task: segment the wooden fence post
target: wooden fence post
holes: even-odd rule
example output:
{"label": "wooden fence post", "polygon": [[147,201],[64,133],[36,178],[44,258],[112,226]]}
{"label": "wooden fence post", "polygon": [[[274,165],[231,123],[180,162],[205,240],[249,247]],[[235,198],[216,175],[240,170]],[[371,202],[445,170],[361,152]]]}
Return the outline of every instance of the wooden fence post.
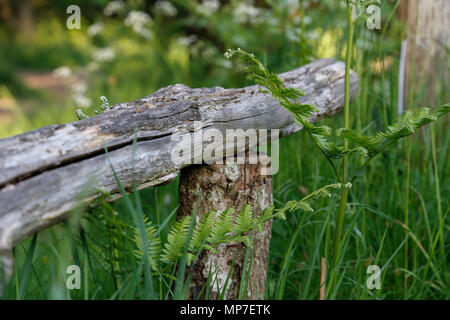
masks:
{"label": "wooden fence post", "polygon": [[[267,158],[257,164],[233,164],[223,164],[201,165],[187,167],[181,170],[179,189],[179,206],[178,216],[192,215],[195,206],[197,213],[197,219],[203,215],[213,210],[220,212],[233,206],[238,213],[246,204],[251,204],[255,215],[260,215],[262,210],[272,205],[273,201],[272,194],[272,175],[261,175],[261,169],[269,162]],[[224,299],[237,299],[239,291],[239,285],[243,271],[243,264],[246,248],[242,243],[227,243],[219,246],[217,253],[207,252],[203,253],[194,267],[189,295],[190,300],[199,297],[203,298],[206,290],[201,290],[207,283],[210,272],[214,273],[210,279],[210,299],[217,299],[227,283]],[[246,297],[248,299],[264,300],[272,220],[265,224],[262,232],[254,231],[252,237],[253,247],[250,251],[249,257],[253,256]],[[229,274],[231,275],[230,279],[226,282]]]}
{"label": "wooden fence post", "polygon": [[0,294],[2,294],[3,290],[3,283],[8,279],[9,279],[12,274],[13,266],[13,260],[11,256],[11,254],[9,250],[0,250]]}
{"label": "wooden fence post", "polygon": [[[423,100],[427,106],[436,103],[438,92],[438,85],[448,83],[450,77],[449,70],[449,60],[448,49],[450,45],[450,30],[447,25],[450,18],[450,2],[447,0],[403,0],[399,8],[399,18],[406,23],[407,54],[406,59],[405,92],[404,98],[406,106],[410,92],[410,85],[415,84],[411,89],[415,92],[423,89]],[[449,95],[448,91],[443,90],[444,94],[442,98],[444,102],[448,100]]]}

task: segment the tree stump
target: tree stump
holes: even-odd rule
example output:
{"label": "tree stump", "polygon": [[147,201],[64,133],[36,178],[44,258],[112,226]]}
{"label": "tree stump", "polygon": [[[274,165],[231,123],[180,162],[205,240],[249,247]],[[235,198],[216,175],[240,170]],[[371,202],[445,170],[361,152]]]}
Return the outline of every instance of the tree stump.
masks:
{"label": "tree stump", "polygon": [[[235,212],[239,212],[246,204],[251,204],[255,216],[260,215],[262,210],[273,204],[272,191],[272,176],[266,175],[261,175],[261,169],[270,165],[270,160],[266,155],[264,161],[253,164],[248,163],[247,156],[245,164],[224,164],[202,165],[193,166],[182,169],[179,188],[179,204],[178,217],[192,215],[195,207],[197,220],[203,215],[211,211],[215,210],[219,213],[231,207],[235,207]],[[209,274],[215,272],[210,278],[210,299],[216,299],[220,296],[220,292],[225,292],[224,299],[234,299],[238,297],[240,283],[243,272],[243,263],[246,250],[245,244],[237,243],[220,244],[217,254],[205,251],[193,267],[192,281],[189,293],[189,299],[204,298]],[[254,256],[249,276],[246,298],[259,300],[264,299],[272,221],[268,221],[264,226],[262,232],[254,231],[252,237],[253,247],[250,251],[249,257]],[[227,283],[228,274],[232,275]]]}

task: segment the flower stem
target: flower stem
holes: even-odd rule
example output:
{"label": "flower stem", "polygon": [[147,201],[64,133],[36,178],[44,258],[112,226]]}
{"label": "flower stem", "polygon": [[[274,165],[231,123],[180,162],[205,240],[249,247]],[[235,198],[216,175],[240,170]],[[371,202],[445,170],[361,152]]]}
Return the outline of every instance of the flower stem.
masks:
{"label": "flower stem", "polygon": [[[349,113],[350,103],[350,68],[352,51],[353,41],[353,31],[354,25],[352,8],[348,0],[347,1],[347,10],[349,22],[349,27],[347,43],[346,63],[345,80],[345,128],[348,129],[350,128],[350,117]],[[334,260],[336,264],[339,258],[339,250],[341,243],[341,235],[342,229],[349,189],[345,187],[341,194],[339,209],[336,218],[335,244],[334,251]],[[344,183],[347,181],[348,175],[348,157],[346,154],[343,158],[343,174],[342,179]],[[348,148],[348,142],[349,141],[345,140],[345,148]]]}
{"label": "flower stem", "polygon": [[342,191],[340,199],[339,208],[336,220],[336,228],[335,239],[333,257],[334,255],[334,265],[335,267],[337,263],[339,259],[339,258],[341,243],[341,236],[345,210],[346,205],[349,191],[349,189],[350,188],[344,187],[343,191]]}
{"label": "flower stem", "polygon": [[[346,58],[345,77],[345,95],[344,118],[344,125],[346,129],[350,129],[350,116],[349,112],[350,106],[350,68],[352,56],[353,40],[353,33],[354,27],[352,6],[350,4],[348,0],[347,1],[347,12],[348,14],[349,26],[347,44]],[[343,160],[343,177],[344,183],[347,179],[348,175],[348,155],[344,155]],[[345,139],[344,144],[345,148],[348,148],[348,141]]]}

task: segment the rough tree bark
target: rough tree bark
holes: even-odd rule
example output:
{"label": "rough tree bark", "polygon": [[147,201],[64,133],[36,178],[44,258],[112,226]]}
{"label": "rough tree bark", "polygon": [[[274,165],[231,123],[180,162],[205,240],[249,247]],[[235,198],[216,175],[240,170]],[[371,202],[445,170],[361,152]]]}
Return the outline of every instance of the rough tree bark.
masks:
{"label": "rough tree bark", "polygon": [[[427,105],[436,104],[438,85],[443,85],[448,88],[449,84],[449,56],[448,51],[450,47],[450,29],[447,22],[450,21],[450,1],[446,0],[403,0],[399,8],[399,16],[406,24],[407,51],[406,62],[405,87],[405,93],[404,97],[405,105],[408,106],[408,100],[410,89],[417,91],[424,86],[424,100]],[[442,90],[443,92],[447,91],[443,98],[446,102],[449,98],[449,90]],[[414,87],[410,88],[412,84]]]}
{"label": "rough tree bark", "polygon": [[[268,168],[270,164],[267,160],[253,164],[227,164],[200,165],[184,168],[181,172],[179,188],[179,206],[178,217],[192,215],[195,207],[197,219],[214,209],[220,213],[233,206],[238,213],[246,204],[251,204],[255,216],[261,215],[261,211],[273,204],[272,191],[272,177],[268,175],[261,175],[262,166]],[[217,299],[221,292],[225,292],[224,299],[234,299],[238,297],[240,281],[243,275],[243,265],[246,248],[242,243],[227,243],[219,246],[217,253],[204,252],[193,269],[192,281],[189,295],[189,299],[204,298],[205,288],[210,276],[210,299]],[[247,299],[264,299],[268,261],[269,246],[271,235],[272,220],[265,224],[262,232],[254,231],[252,237],[254,247],[250,250],[249,257],[254,256],[248,280],[248,289],[245,294]],[[227,283],[228,274],[232,275]]]}

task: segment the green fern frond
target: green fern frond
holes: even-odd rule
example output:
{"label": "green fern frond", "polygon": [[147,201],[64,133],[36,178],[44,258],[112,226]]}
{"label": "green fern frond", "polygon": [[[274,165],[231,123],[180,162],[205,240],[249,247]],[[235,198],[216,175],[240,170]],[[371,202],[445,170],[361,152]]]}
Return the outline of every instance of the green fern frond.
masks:
{"label": "green fern frond", "polygon": [[[148,257],[151,269],[154,270],[159,270],[159,261],[161,250],[161,243],[160,239],[157,235],[157,227],[153,226],[148,217],[144,217],[145,231],[148,244]],[[134,227],[134,241],[136,245],[137,249],[132,252],[137,258],[141,259],[144,253],[142,241],[138,228]]]}
{"label": "green fern frond", "polygon": [[450,104],[447,103],[447,104],[441,106],[436,109],[433,113],[433,114],[439,118],[440,117],[450,112]]}
{"label": "green fern frond", "polygon": [[337,135],[357,145],[364,150],[363,154],[367,154],[368,156],[372,156],[378,153],[381,148],[381,144],[379,140],[375,137],[366,136],[356,132],[355,130],[343,128],[339,128],[336,132]]}
{"label": "green fern frond", "polygon": [[217,218],[212,228],[211,233],[208,239],[208,242],[213,245],[222,242],[226,235],[232,231],[233,220],[235,209],[233,208],[229,208],[221,213]]}
{"label": "green fern frond", "polygon": [[195,254],[188,252],[187,251],[186,259],[186,263],[188,266],[192,265],[192,264],[195,260],[196,256]]}
{"label": "green fern frond", "polygon": [[283,82],[278,75],[271,72],[252,54],[240,49],[230,49],[225,53],[225,57],[229,59],[235,56],[239,58],[246,66],[245,70],[249,78],[266,88],[265,92],[270,93],[282,106],[293,114],[295,121],[307,131],[327,158],[332,159],[338,159],[346,155],[356,154],[362,157],[372,157],[384,150],[387,146],[401,138],[411,135],[418,129],[428,123],[449,112],[449,104],[440,107],[435,111],[430,113],[429,109],[425,108],[420,109],[414,112],[408,112],[397,122],[389,127],[385,132],[381,132],[372,137],[360,134],[353,130],[343,128],[336,131],[337,135],[351,142],[354,146],[351,148],[340,146],[328,140],[334,130],[325,126],[316,126],[309,121],[310,116],[318,110],[315,106],[307,104],[300,104],[296,100],[305,94],[300,90],[285,87]]}
{"label": "green fern frond", "polygon": [[89,246],[91,255],[99,264],[105,271],[109,272],[110,270],[110,266],[108,257],[104,254],[105,250],[96,244],[90,243]]}
{"label": "green fern frond", "polygon": [[191,218],[190,216],[186,216],[174,223],[168,235],[167,241],[164,247],[163,252],[161,256],[161,261],[168,263],[172,263],[176,262],[178,258],[182,256],[184,247],[190,224]]}
{"label": "green fern frond", "polygon": [[311,116],[314,112],[318,112],[320,110],[314,105],[310,104],[290,103],[291,104],[285,106],[290,112],[294,114],[303,118],[307,118]]}
{"label": "green fern frond", "polygon": [[423,108],[419,109],[414,112],[409,111],[398,121],[389,127],[385,132],[381,132],[377,133],[375,137],[379,140],[381,145],[381,149],[383,149],[392,143],[404,137],[411,135],[420,128],[425,125],[431,122],[436,120],[440,117],[446,115],[450,110],[450,105],[446,104],[437,108],[434,112],[430,112],[430,108]]}
{"label": "green fern frond", "polygon": [[226,51],[225,56],[227,59],[231,59],[232,57],[237,56],[245,66],[245,70],[248,78],[265,87],[273,96],[276,99],[281,103],[289,102],[289,99],[293,100],[297,100],[299,97],[304,96],[304,92],[301,90],[293,88],[288,88],[283,85],[283,82],[278,75],[270,71],[252,54],[238,48],[239,49],[230,49]]}
{"label": "green fern frond", "polygon": [[269,207],[268,207],[263,210],[262,209],[261,215],[258,216],[256,220],[256,228],[259,230],[257,231],[262,231],[263,225],[264,223],[273,218],[273,214],[274,208],[275,207],[271,206]]}
{"label": "green fern frond", "polygon": [[213,246],[206,244],[203,248],[204,251],[208,251],[213,253],[217,253],[218,251],[215,246]]}
{"label": "green fern frond", "polygon": [[244,236],[241,235],[230,238],[225,242],[236,242],[244,244],[247,247],[252,248],[252,243],[249,236]]}
{"label": "green fern frond", "polygon": [[316,200],[322,198],[328,198],[332,196],[332,191],[338,190],[342,188],[343,187],[340,183],[337,183],[333,184],[327,185],[317,190],[316,190],[307,196],[302,199],[303,201],[307,199],[309,200],[312,199]]}
{"label": "green fern frond", "polygon": [[311,200],[316,200],[322,198],[328,198],[332,196],[332,191],[337,190],[342,188],[342,186],[339,182],[335,184],[331,184],[323,187],[313,192],[299,201],[292,200],[285,203],[283,207],[276,210],[274,217],[285,220],[287,212],[292,212],[300,210],[307,212],[312,212],[314,211],[309,202]]}
{"label": "green fern frond", "polygon": [[280,105],[292,113],[296,122],[306,131],[310,134],[315,141],[317,145],[328,158],[341,158],[344,154],[353,153],[356,151],[361,151],[361,149],[347,149],[338,146],[332,142],[328,141],[329,137],[332,133],[332,129],[326,126],[316,126],[308,120],[313,113],[319,111],[316,106],[309,104],[299,104],[296,100],[305,94],[301,90],[285,87],[283,81],[275,74],[271,72],[252,54],[239,49],[230,49],[225,53],[225,57],[230,59],[236,55],[246,66],[245,70],[249,79],[253,80],[258,84],[264,86],[274,99],[278,101]]}
{"label": "green fern frond", "polygon": [[430,112],[430,109],[424,108],[419,109],[414,112],[407,112],[396,122],[388,127],[388,129],[384,132],[379,132],[374,136],[368,136],[360,134],[353,130],[341,128],[336,131],[337,135],[342,137],[362,148],[366,150],[369,156],[372,157],[386,149],[391,144],[404,137],[412,135],[421,127],[436,120],[450,111],[449,103],[438,108],[434,112]]}
{"label": "green fern frond", "polygon": [[232,231],[236,233],[242,233],[246,232],[252,227],[253,223],[253,215],[252,208],[251,204],[247,204],[247,205],[243,207],[241,211],[238,214],[236,218],[235,224],[233,226]]}
{"label": "green fern frond", "polygon": [[217,211],[212,211],[202,216],[198,224],[196,224],[194,229],[189,247],[190,251],[196,252],[200,251],[205,244],[212,231],[212,228],[215,222]]}
{"label": "green fern frond", "polygon": [[286,213],[289,212],[293,212],[299,210],[300,210],[308,212],[312,212],[313,210],[312,208],[307,201],[300,200],[300,201],[291,200],[291,201],[286,202],[282,208],[276,210],[276,212],[274,215],[274,217],[284,220],[286,219]]}

